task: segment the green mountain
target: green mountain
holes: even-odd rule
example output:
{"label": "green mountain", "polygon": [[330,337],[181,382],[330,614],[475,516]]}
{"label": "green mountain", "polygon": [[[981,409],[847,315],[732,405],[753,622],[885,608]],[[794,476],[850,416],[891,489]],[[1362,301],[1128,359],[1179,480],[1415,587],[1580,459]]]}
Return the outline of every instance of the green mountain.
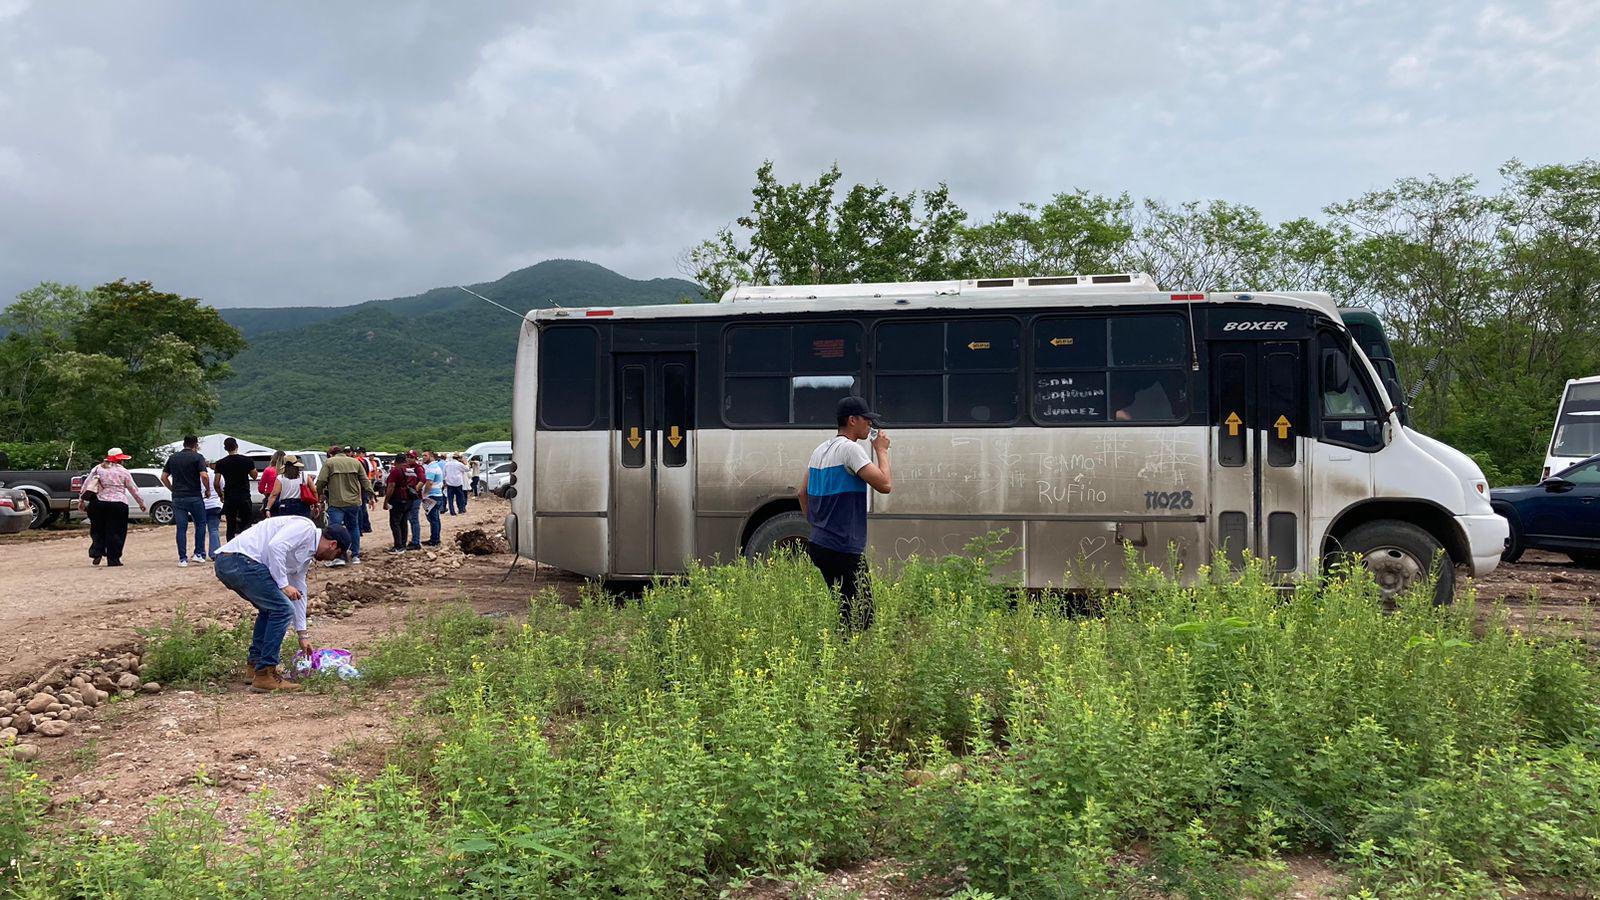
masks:
{"label": "green mountain", "polygon": [[[434,289],[415,296],[365,302],[354,306],[218,310],[249,340],[249,348],[232,360],[233,376],[220,386],[221,405],[212,428],[274,445],[322,446],[334,441],[391,447],[419,444],[454,446],[509,437],[513,366],[519,327],[517,318],[453,287]],[[633,280],[587,261],[551,260],[469,288],[512,309],[666,304],[699,297],[698,286],[680,279]]]}

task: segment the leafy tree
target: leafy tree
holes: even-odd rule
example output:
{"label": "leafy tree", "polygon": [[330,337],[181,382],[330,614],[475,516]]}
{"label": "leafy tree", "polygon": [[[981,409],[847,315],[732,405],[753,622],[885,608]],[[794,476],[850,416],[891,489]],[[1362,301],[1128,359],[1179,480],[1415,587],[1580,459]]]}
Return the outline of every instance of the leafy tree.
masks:
{"label": "leafy tree", "polygon": [[1108,198],[1081,190],[1058,194],[1042,207],[1026,202],[1018,210],[1000,211],[988,222],[961,230],[962,269],[967,277],[1012,277],[1032,275],[1064,275],[1107,271],[1117,267],[1134,235],[1133,204],[1126,194]]}
{"label": "leafy tree", "polygon": [[96,288],[87,309],[74,325],[74,339],[80,349],[122,359],[131,372],[143,368],[146,354],[166,347],[165,358],[169,358],[172,346],[167,336],[185,345],[192,360],[210,380],[227,377],[226,361],[247,346],[240,332],[224,320],[215,308],[202,305],[198,299],[155,290],[149,281],[129,283],[123,278]]}
{"label": "leafy tree", "polygon": [[48,364],[51,356],[72,348],[71,331],[89,304],[88,294],[75,286],[46,282],[21,294],[0,313],[0,327],[8,331],[0,346],[0,435],[11,440],[36,440],[30,429],[48,423],[48,400],[56,394]]}
{"label": "leafy tree", "polygon": [[76,287],[47,283],[22,294],[0,317],[8,333],[0,348],[0,409],[13,414],[0,417],[3,437],[26,442],[69,441],[95,452],[114,443],[137,455],[157,444],[171,431],[192,430],[209,421],[217,406],[215,383],[228,374],[227,359],[245,346],[238,331],[197,300],[155,290],[149,283],[119,280],[87,292]]}
{"label": "leafy tree", "polygon": [[769,160],[757,169],[753,209],[729,226],[687,252],[680,265],[713,300],[736,285],[801,284],[922,280],[953,277],[958,270],[957,237],[966,214],[950,200],[946,185],[898,196],[880,184],[852,186],[840,196],[841,173],[836,163],[813,183],[780,184]]}

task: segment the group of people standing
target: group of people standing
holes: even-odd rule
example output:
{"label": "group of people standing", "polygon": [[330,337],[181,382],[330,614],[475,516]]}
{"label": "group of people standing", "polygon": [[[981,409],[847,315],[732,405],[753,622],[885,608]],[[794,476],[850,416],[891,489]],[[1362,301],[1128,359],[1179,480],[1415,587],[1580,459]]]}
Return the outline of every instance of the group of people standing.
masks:
{"label": "group of people standing", "polygon": [[[466,512],[469,490],[476,492],[480,483],[477,460],[464,460],[461,454],[445,455],[430,451],[410,450],[389,469],[384,481],[384,508],[388,510],[392,541],[391,553],[401,553],[439,545],[443,514],[458,515]],[[428,522],[429,540],[422,541],[421,520],[425,516]]]}
{"label": "group of people standing", "polygon": [[[226,541],[232,541],[259,519],[294,515],[345,529],[350,543],[330,565],[361,564],[361,536],[372,532],[370,509],[380,500],[389,513],[393,553],[440,545],[442,516],[466,513],[469,496],[481,493],[483,480],[479,461],[455,454],[410,450],[400,456],[387,469],[363,447],[332,446],[313,480],[298,455],[277,451],[257,477],[256,461],[240,453],[235,438],[224,439],[225,456],[209,462],[199,450],[199,438],[190,434],[162,466],[160,481],[171,493],[179,567],[213,561]],[[89,515],[91,538],[89,554],[93,564],[121,565],[131,502],[146,507],[130,472],[123,465],[130,457],[118,448],[110,448],[104,460],[86,475],[79,507]],[[253,483],[263,496],[257,509],[251,495]],[[424,541],[422,519],[428,522]],[[192,547],[188,534],[194,528]]]}

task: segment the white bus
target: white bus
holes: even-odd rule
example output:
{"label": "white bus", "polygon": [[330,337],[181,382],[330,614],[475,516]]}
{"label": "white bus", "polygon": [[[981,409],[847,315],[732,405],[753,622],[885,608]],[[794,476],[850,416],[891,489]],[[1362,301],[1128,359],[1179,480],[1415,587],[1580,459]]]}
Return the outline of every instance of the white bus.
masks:
{"label": "white bus", "polygon": [[1600,375],[1568,380],[1556,417],[1550,444],[1543,466],[1541,480],[1546,479],[1600,452]]}
{"label": "white bus", "polygon": [[1439,598],[1449,598],[1457,565],[1477,576],[1495,568],[1507,535],[1506,522],[1491,510],[1482,473],[1466,455],[1405,427],[1329,296],[1315,293],[1175,293],[1159,291],[1147,274],[1123,274],[885,284],[737,288],[716,304],[537,310],[524,319],[516,367],[509,539],[520,554],[583,575],[622,579],[683,572],[690,563],[757,557],[808,535],[796,498],[811,450],[834,429],[834,403],[852,392],[868,398],[894,440],[895,491],[871,500],[868,554],[879,564],[958,552],[973,538],[1000,532],[1016,551],[1004,572],[1031,587],[1118,586],[1128,544],[1159,565],[1173,555],[1188,574],[1223,550],[1235,563],[1251,553],[1287,576],[1315,571],[1337,550],[1359,555],[1391,594],[1429,576],[1431,560],[1444,558]]}

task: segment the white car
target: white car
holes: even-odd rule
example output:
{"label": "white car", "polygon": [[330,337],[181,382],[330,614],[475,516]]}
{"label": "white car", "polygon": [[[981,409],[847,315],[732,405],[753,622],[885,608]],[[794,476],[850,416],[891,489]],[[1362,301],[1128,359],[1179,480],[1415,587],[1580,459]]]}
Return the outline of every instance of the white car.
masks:
{"label": "white car", "polygon": [[[174,519],[171,491],[160,482],[161,468],[135,468],[130,470],[147,509],[141,511],[136,503],[129,503],[129,521],[148,519],[159,525],[173,525]],[[251,483],[251,500],[254,507],[259,509],[263,499],[256,482]]]}
{"label": "white car", "polygon": [[171,491],[160,482],[161,469],[157,468],[134,468],[129,470],[144,502],[146,508],[142,511],[134,501],[129,504],[129,521],[148,519],[160,525],[171,525],[174,520]]}
{"label": "white car", "polygon": [[490,468],[487,474],[481,477],[484,489],[488,492],[498,491],[508,483],[511,473],[512,462],[502,462]]}

